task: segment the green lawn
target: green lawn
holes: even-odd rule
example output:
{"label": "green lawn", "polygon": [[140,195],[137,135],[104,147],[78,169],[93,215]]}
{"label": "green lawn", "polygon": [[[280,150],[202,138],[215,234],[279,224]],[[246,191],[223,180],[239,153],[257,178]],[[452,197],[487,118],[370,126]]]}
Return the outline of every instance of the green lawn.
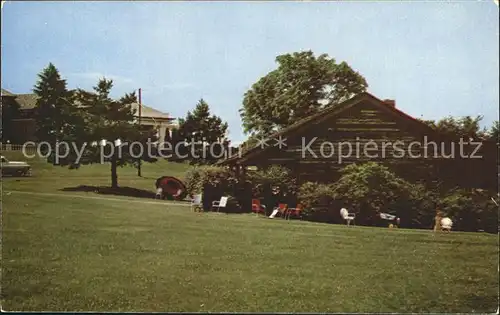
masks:
{"label": "green lawn", "polygon": [[[69,188],[70,189],[81,185],[92,186],[111,186],[111,173],[109,164],[93,164],[83,166],[79,169],[70,170],[66,167],[54,166],[39,158],[27,159],[19,152],[2,152],[2,154],[11,160],[28,162],[33,168],[33,176],[30,178],[3,178],[4,189],[8,189],[28,191],[46,191],[51,192]],[[137,169],[131,166],[118,167],[118,182],[120,186],[146,190],[151,192],[155,192],[155,183],[156,179],[162,176],[172,176],[183,179],[186,171],[189,167],[188,164],[168,162],[164,160],[160,160],[155,163],[142,163],[141,178],[137,174]]]}
{"label": "green lawn", "polygon": [[[60,191],[61,187],[84,185],[109,185],[107,167],[100,165],[73,171],[41,164],[35,167],[33,178],[4,179],[2,207],[2,309],[8,311],[127,311],[216,312],[490,312],[495,312],[498,304],[498,238],[494,235],[458,232],[435,234],[430,231],[339,226],[298,221],[271,220],[249,214],[233,215],[191,212],[185,204],[147,201],[142,199],[103,200],[71,197],[95,195]],[[182,176],[186,166],[163,162],[145,167],[145,177],[153,174]],[[132,187],[154,189],[154,180],[137,178],[133,169],[122,169],[118,181]],[[58,194],[58,196],[7,192],[18,189]]]}

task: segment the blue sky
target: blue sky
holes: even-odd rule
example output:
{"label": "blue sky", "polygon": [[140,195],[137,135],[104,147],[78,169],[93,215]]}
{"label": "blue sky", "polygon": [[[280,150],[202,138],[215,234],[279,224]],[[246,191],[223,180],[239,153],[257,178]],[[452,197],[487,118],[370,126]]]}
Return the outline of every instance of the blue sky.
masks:
{"label": "blue sky", "polygon": [[448,115],[484,115],[484,124],[488,126],[499,117],[499,7],[491,0],[485,1],[434,2],[169,2],[6,2],[2,10],[2,87],[16,93],[29,93],[37,79],[37,73],[50,62],[55,63],[70,87],[90,88],[104,75],[115,80],[114,96],[143,88],[143,103],[178,117],[193,109],[199,99],[205,98],[213,112],[229,123],[230,139],[237,142],[245,139],[239,114],[244,93],[261,77],[276,67],[275,58],[279,54],[310,49],[317,54],[327,53],[338,61],[345,61],[366,77],[369,84],[369,91],[378,97],[395,99],[399,108],[415,117],[438,119]]}

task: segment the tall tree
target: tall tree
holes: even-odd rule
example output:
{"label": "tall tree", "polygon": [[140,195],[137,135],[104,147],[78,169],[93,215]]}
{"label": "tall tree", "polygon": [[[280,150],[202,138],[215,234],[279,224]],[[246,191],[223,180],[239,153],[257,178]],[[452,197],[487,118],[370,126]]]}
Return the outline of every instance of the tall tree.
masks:
{"label": "tall tree", "polygon": [[[118,166],[132,165],[137,166],[138,158],[150,162],[156,161],[156,153],[152,146],[152,142],[156,141],[155,130],[145,125],[138,129],[132,104],[136,102],[136,93],[129,93],[117,100],[111,99],[110,94],[113,85],[112,81],[104,78],[99,81],[93,92],[78,90],[75,94],[75,102],[80,110],[80,119],[63,138],[66,143],[71,142],[71,146],[63,148],[70,153],[63,159],[62,165],[69,165],[74,169],[86,164],[109,162],[111,174],[111,188],[118,188],[118,177],[117,170]],[[60,155],[66,155],[64,150]]]}
{"label": "tall tree", "polygon": [[489,138],[497,143],[499,143],[500,141],[500,135],[499,131],[500,127],[500,122],[498,121],[494,121],[488,132],[488,134]]}
{"label": "tall tree", "polygon": [[[226,122],[222,122],[221,118],[215,115],[211,115],[209,105],[201,98],[192,112],[188,111],[186,118],[179,119],[179,128],[178,132],[175,136],[178,140],[182,139],[187,145],[181,155],[188,155],[186,159],[195,164],[199,164],[212,163],[221,158],[224,150],[227,150],[229,143],[226,136],[228,126]],[[179,146],[181,149],[183,146]]]}
{"label": "tall tree", "polygon": [[1,100],[1,113],[0,122],[1,126],[0,130],[1,134],[1,142],[5,143],[6,141],[17,144],[22,142],[18,134],[14,128],[13,123],[13,119],[18,118],[20,113],[20,108],[19,104],[15,101],[15,97],[7,95],[2,95]]}
{"label": "tall tree", "polygon": [[243,106],[240,110],[245,132],[262,136],[266,136],[275,131],[288,126],[299,120],[316,113],[323,108],[337,104],[357,94],[365,91],[368,85],[364,77],[354,70],[345,62],[338,63],[326,54],[315,57],[312,51],[307,51],[281,55],[276,58],[279,67],[260,79],[244,94]]}
{"label": "tall tree", "polygon": [[434,129],[441,133],[455,136],[465,138],[480,139],[484,139],[488,137],[487,132],[484,128],[481,128],[480,124],[483,118],[482,116],[471,117],[471,116],[456,117],[448,116],[437,121],[431,120],[420,120],[425,123]]}
{"label": "tall tree", "polygon": [[49,65],[38,74],[39,79],[33,90],[37,97],[35,112],[35,119],[37,128],[35,135],[39,141],[45,141],[53,144],[67,132],[66,128],[70,126],[65,123],[72,114],[73,109],[72,94],[67,88],[66,81],[62,79],[58,70],[51,62]]}

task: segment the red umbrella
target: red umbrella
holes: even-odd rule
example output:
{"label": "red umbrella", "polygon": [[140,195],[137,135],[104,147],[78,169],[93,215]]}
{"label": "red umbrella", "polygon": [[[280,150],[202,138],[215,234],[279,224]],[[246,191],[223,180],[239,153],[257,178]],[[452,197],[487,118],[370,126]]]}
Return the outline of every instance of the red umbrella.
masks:
{"label": "red umbrella", "polygon": [[176,199],[177,200],[181,200],[185,197],[187,190],[185,185],[178,179],[174,177],[170,176],[164,176],[157,179],[156,184],[156,188],[162,188],[163,193]]}

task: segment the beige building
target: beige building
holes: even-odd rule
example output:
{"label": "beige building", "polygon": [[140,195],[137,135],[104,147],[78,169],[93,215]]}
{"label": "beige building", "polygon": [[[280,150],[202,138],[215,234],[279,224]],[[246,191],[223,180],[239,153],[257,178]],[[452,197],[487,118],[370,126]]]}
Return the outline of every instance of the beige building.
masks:
{"label": "beige building", "polygon": [[[34,109],[36,105],[37,98],[35,94],[16,94],[1,88],[1,93],[2,109],[8,104],[14,107],[18,107],[19,111],[9,122],[9,127],[14,135],[14,139],[7,139],[7,134],[3,142],[9,140],[13,143],[23,143],[27,141],[36,141],[35,134],[36,127],[34,117]],[[167,131],[178,128],[175,120],[168,113],[164,113],[149,106],[142,104],[141,113],[141,125],[152,126],[156,129],[159,142],[164,142]],[[132,106],[136,114],[136,122],[139,118],[139,104],[135,102]],[[8,125],[4,122],[4,126]]]}

